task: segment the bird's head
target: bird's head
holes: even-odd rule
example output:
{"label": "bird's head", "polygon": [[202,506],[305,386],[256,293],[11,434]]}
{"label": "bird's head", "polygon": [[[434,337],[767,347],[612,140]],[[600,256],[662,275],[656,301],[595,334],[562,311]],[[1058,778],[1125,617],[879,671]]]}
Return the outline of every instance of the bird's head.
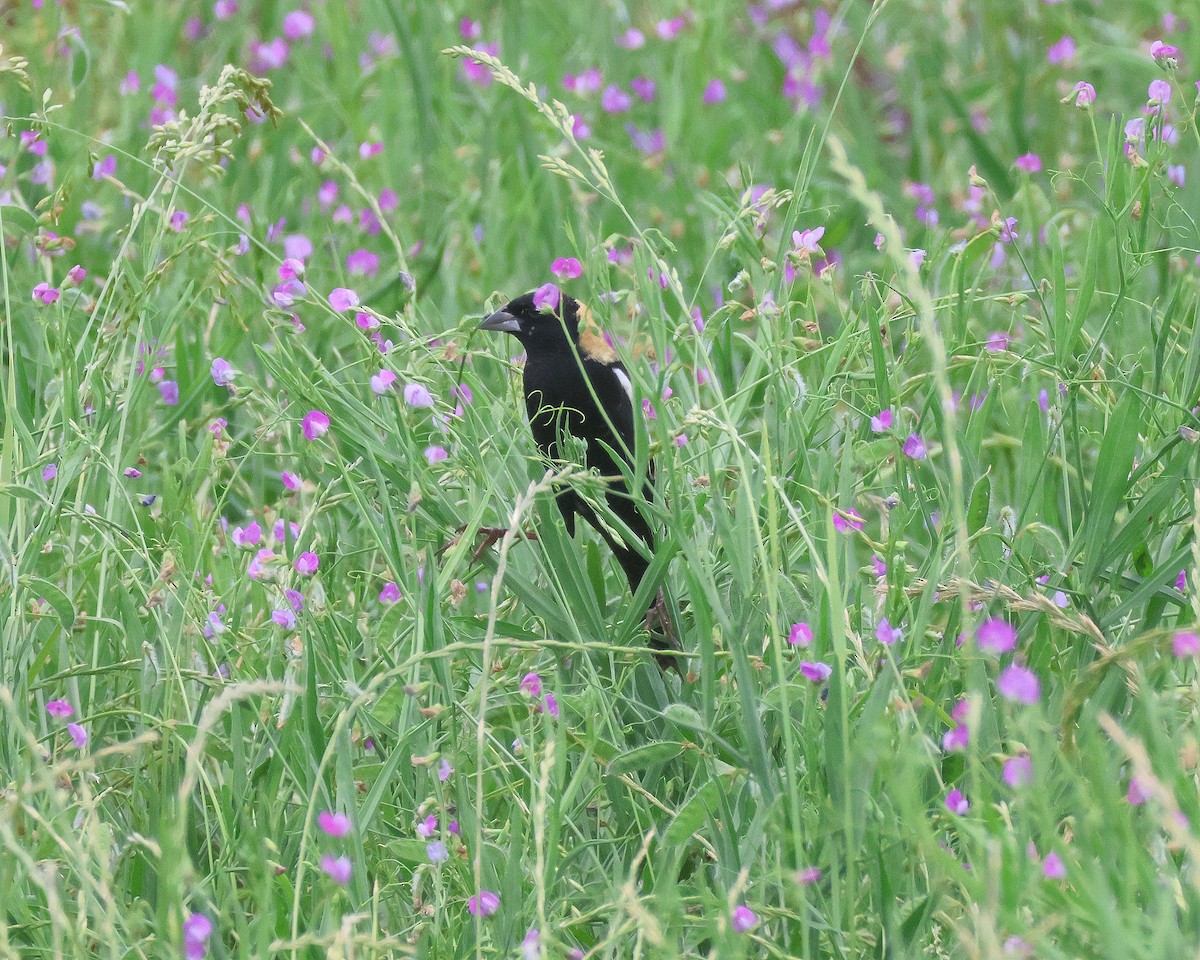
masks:
{"label": "bird's head", "polygon": [[511,333],[528,349],[530,345],[550,347],[565,340],[569,342],[577,342],[579,333],[580,305],[574,298],[564,294],[560,296],[558,306],[553,310],[540,308],[534,304],[534,293],[528,293],[511,301],[485,319],[479,329]]}

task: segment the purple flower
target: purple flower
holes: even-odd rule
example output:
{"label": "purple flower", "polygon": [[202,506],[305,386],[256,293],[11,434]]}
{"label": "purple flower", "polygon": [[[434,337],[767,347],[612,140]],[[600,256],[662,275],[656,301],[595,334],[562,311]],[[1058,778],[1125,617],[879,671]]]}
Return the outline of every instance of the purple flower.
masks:
{"label": "purple flower", "polygon": [[202,960],[206,954],[208,941],[213,931],[213,925],[210,919],[198,912],[191,912],[183,922],[182,927],[182,934],[185,957],[189,960]]}
{"label": "purple flower", "polygon": [[302,484],[302,480],[297,474],[287,471],[282,471],[280,475],[283,486],[290,492],[295,492],[301,489]]}
{"label": "purple flower", "polygon": [[1135,778],[1131,777],[1127,790],[1126,799],[1129,804],[1133,806],[1139,806],[1145,803],[1148,798],[1147,794],[1139,781]]}
{"label": "purple flower", "polygon": [[678,16],[670,19],[659,21],[655,27],[655,32],[660,39],[668,41],[673,39],[683,30],[686,25],[686,20],[683,16]]}
{"label": "purple flower", "polygon": [[908,457],[914,460],[922,460],[926,458],[928,453],[927,448],[923,439],[919,434],[914,432],[907,437],[904,442],[902,448],[904,454]]}
{"label": "purple flower", "polygon": [[213,360],[210,368],[210,372],[214,383],[218,386],[229,386],[233,381],[236,374],[231,364],[225,359],[218,357]]}
{"label": "purple flower", "polygon": [[283,32],[285,39],[292,41],[308,37],[314,32],[314,17],[306,10],[294,10],[286,14],[283,19]]}
{"label": "purple flower", "polygon": [[959,723],[944,734],[942,741],[943,749],[949,752],[964,750],[969,745],[970,735],[970,730],[968,725],[964,723]]}
{"label": "purple flower", "polygon": [[875,555],[872,555],[871,559],[872,571],[876,577],[881,579],[887,576],[887,564]]}
{"label": "purple flower", "polygon": [[297,572],[304,576],[310,576],[317,572],[319,565],[319,559],[318,555],[311,551],[307,551],[300,554],[296,560],[294,566]]}
{"label": "purple flower", "polygon": [[1174,655],[1180,658],[1200,655],[1200,634],[1190,631],[1180,631],[1174,634],[1172,641],[1172,650]]}
{"label": "purple flower", "polygon": [[305,438],[310,441],[314,441],[326,433],[330,426],[331,421],[327,414],[319,410],[312,410],[305,415],[302,422],[302,431]]}
{"label": "purple flower", "polygon": [[329,302],[332,309],[340,312],[356,308],[361,303],[358,294],[352,289],[339,287],[332,290],[329,295]]}
{"label": "purple flower", "polygon": [[65,718],[73,715],[73,708],[67,700],[50,700],[45,707],[47,713],[56,718]]}
{"label": "purple flower", "polygon": [[1162,62],[1172,61],[1178,55],[1178,47],[1164,43],[1160,40],[1154,40],[1150,46],[1150,56],[1157,61]]}
{"label": "purple flower", "polygon": [[966,814],[970,807],[969,802],[958,788],[953,788],[947,795],[944,802],[946,807],[950,812],[960,816]]}
{"label": "purple flower", "polygon": [[171,216],[169,223],[170,229],[176,232],[182,232],[189,218],[189,214],[185,211],[177,210]]}
{"label": "purple flower", "polygon": [[985,349],[991,353],[997,353],[1007,351],[1009,344],[1009,337],[1007,333],[996,331],[989,334],[985,343]]}
{"label": "purple flower", "polygon": [[796,882],[802,885],[807,886],[819,882],[822,876],[822,872],[818,867],[811,866],[801,869],[795,876]]}
{"label": "purple flower", "polygon": [[1084,110],[1096,101],[1096,92],[1095,88],[1092,84],[1085,81],[1078,81],[1071,92],[1075,95],[1075,106]]}
{"label": "purple flower", "polygon": [[401,599],[401,593],[397,583],[389,581],[383,587],[378,596],[379,602],[386,604],[393,604],[397,602]]}
{"label": "purple flower", "polygon": [[558,287],[552,283],[545,283],[534,292],[533,301],[534,306],[540,311],[548,310],[553,311],[557,309],[560,301],[560,293]]}
{"label": "purple flower", "polygon": [[800,673],[809,680],[816,683],[824,682],[832,675],[832,667],[824,662],[817,662],[801,661],[800,666]]}
{"label": "purple flower", "polygon": [[44,305],[49,305],[54,303],[59,299],[60,295],[59,289],[51,287],[47,282],[41,282],[34,287],[32,291],[32,297],[35,302],[39,302]]}
{"label": "purple flower", "polygon": [[319,828],[328,836],[339,838],[347,836],[351,829],[351,821],[348,815],[342,812],[334,812],[325,810],[320,812],[317,820]]}
{"label": "purple flower", "polygon": [[1022,754],[1006,760],[1001,771],[1004,782],[1010,787],[1016,789],[1030,784],[1033,779],[1033,764],[1031,758],[1027,755]]}
{"label": "purple flower", "polygon": [[1016,230],[1017,218],[1013,217],[1008,217],[1003,220],[999,227],[998,236],[1001,243],[1007,244],[1015,241],[1020,237]]}
{"label": "purple flower", "polygon": [[433,814],[429,814],[420,822],[415,826],[415,831],[419,837],[426,839],[432,836],[437,830],[437,819]]}
{"label": "purple flower", "polygon": [[559,717],[559,708],[557,700],[553,693],[546,693],[543,704],[541,708],[541,712],[548,713],[552,718],[557,720]]}
{"label": "purple flower", "polygon": [[813,639],[813,632],[810,626],[805,622],[798,622],[791,625],[787,641],[791,645],[806,647],[810,645]]}
{"label": "purple flower", "polygon": [[883,618],[878,623],[875,631],[876,637],[882,644],[889,646],[894,644],[903,638],[903,634],[901,628],[892,626],[887,618]]}
{"label": "purple flower", "polygon": [[230,536],[234,544],[240,547],[253,547],[258,545],[262,536],[262,530],[260,525],[255,521],[250,521],[252,522],[244,527],[235,527]]}
{"label": "purple flower", "polygon": [[1076,46],[1074,39],[1069,35],[1065,35],[1047,50],[1047,59],[1049,63],[1055,65],[1067,62],[1075,58]]}
{"label": "purple flower", "polygon": [[638,76],[631,80],[629,86],[633,93],[645,102],[650,102],[654,100],[656,92],[656,83],[651,79],[646,77]]}
{"label": "purple flower", "polygon": [[832,521],[835,530],[841,533],[846,533],[852,530],[862,530],[864,521],[852,508],[844,511],[834,511]]}
{"label": "purple flower", "polygon": [[875,433],[882,433],[888,431],[892,426],[894,418],[891,410],[888,408],[881,410],[877,415],[870,417],[870,424],[871,430]]}
{"label": "purple flower", "polygon": [[620,113],[627,112],[632,104],[632,99],[629,94],[613,83],[604,89],[601,99],[601,106],[604,111],[610,113]]}
{"label": "purple flower", "polygon": [[616,40],[616,45],[624,49],[631,50],[640,49],[646,43],[644,34],[639,30],[635,28],[629,28],[621,35]]}
{"label": "purple flower", "polygon": [[321,870],[335,883],[344,886],[349,882],[352,872],[352,863],[346,855],[336,857],[327,853],[320,861]]}
{"label": "purple flower", "polygon": [[439,864],[449,860],[449,854],[444,843],[440,840],[436,840],[426,845],[426,853],[428,858],[431,863]]}
{"label": "purple flower", "polygon": [[417,383],[410,383],[405,386],[403,393],[405,402],[409,405],[415,408],[428,408],[434,405],[433,399],[429,391],[424,385]]}
{"label": "purple flower", "polygon": [[706,85],[701,98],[703,104],[708,105],[713,105],[723,102],[726,98],[727,94],[725,85],[722,80],[718,78],[714,78]]}
{"label": "purple flower", "polygon": [[[440,782],[446,782],[453,773],[454,769],[450,762],[447,758],[442,757],[438,765],[438,778]],[[452,823],[451,832],[454,832]]]}
{"label": "purple flower", "polygon": [[88,734],[82,726],[73,722],[68,722],[66,726],[68,732],[76,748],[80,750],[84,749],[89,739]]}
{"label": "purple flower", "polygon": [[387,369],[383,369],[378,374],[370,376],[370,385],[372,390],[377,396],[381,396],[388,392],[397,379],[396,374]]}
{"label": "purple flower", "polygon": [[820,251],[819,243],[825,232],[825,228],[822,226],[801,231],[793,231],[792,238],[796,253],[815,253]]}
{"label": "purple flower", "polygon": [[1015,162],[1015,166],[1020,170],[1027,173],[1036,173],[1041,171],[1042,165],[1040,158],[1037,154],[1031,152],[1018,157]]}
{"label": "purple flower", "polygon": [[469,898],[468,907],[470,914],[477,917],[487,917],[493,914],[498,910],[500,903],[500,898],[498,894],[487,890],[481,890],[478,895]]}
{"label": "purple flower", "polygon": [[67,271],[66,279],[76,285],[80,285],[87,275],[87,271],[81,265],[77,264]]}
{"label": "purple flower", "polygon": [[760,919],[757,916],[751,909],[744,905],[739,905],[733,909],[731,919],[732,929],[737,933],[746,933],[755,927]]}
{"label": "purple flower", "polygon": [[909,252],[909,261],[912,269],[917,270],[922,266],[925,261],[927,254],[924,249],[914,249]]}
{"label": "purple flower", "polygon": [[1037,676],[1030,670],[1018,664],[1012,664],[1002,672],[997,681],[997,688],[1001,695],[1007,699],[1028,705],[1036,704],[1040,698],[1040,686]]}
{"label": "purple flower", "polygon": [[49,463],[42,469],[42,478],[44,482],[49,482],[54,479],[55,479],[58,473],[58,468],[56,463]]}
{"label": "purple flower", "polygon": [[[462,71],[465,78],[469,81],[483,87],[489,86],[493,79],[490,67],[474,58],[467,58],[462,61]],[[499,46],[494,42],[477,46],[476,50],[494,57],[499,53]]]}
{"label": "purple flower", "polygon": [[433,445],[424,449],[424,455],[428,463],[431,465],[442,462],[448,459],[449,453],[443,446]]}
{"label": "purple flower", "polygon": [[288,630],[294,629],[297,623],[297,619],[294,611],[289,608],[280,608],[272,611],[271,620],[278,626],[283,629]]}
{"label": "purple flower", "polygon": [[[521,952],[523,960],[540,960],[541,955],[540,933],[537,928],[529,928],[521,943]],[[579,951],[581,955],[583,951]]]}
{"label": "purple flower", "polygon": [[351,276],[362,275],[373,277],[378,273],[380,259],[378,255],[366,249],[358,249],[347,255],[346,260],[346,269]]}
{"label": "purple flower", "polygon": [[558,258],[553,261],[551,268],[552,273],[561,280],[578,278],[582,272],[582,268],[580,262],[575,258]]}
{"label": "purple flower", "polygon": [[981,650],[998,654],[1006,653],[1014,649],[1017,643],[1017,630],[1001,618],[990,618],[982,623],[977,630],[976,640]]}
{"label": "purple flower", "polygon": [[529,672],[521,680],[519,686],[521,692],[528,696],[536,698],[541,694],[543,686],[542,680],[538,674],[534,672]]}
{"label": "purple flower", "polygon": [[1044,858],[1042,865],[1043,875],[1049,879],[1061,880],[1065,878],[1066,874],[1066,867],[1060,856],[1056,852],[1052,851]]}
{"label": "purple flower", "polygon": [[286,280],[271,289],[270,298],[274,304],[282,308],[291,307],[297,300],[305,295],[306,289],[302,282],[295,278]]}
{"label": "purple flower", "polygon": [[162,401],[167,405],[172,406],[177,405],[179,401],[179,388],[177,382],[169,380],[164,380],[157,384]]}

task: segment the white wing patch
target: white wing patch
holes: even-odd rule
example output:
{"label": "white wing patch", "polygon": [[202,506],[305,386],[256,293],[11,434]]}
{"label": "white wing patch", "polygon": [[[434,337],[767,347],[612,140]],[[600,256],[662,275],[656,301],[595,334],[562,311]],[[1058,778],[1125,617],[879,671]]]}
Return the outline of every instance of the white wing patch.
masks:
{"label": "white wing patch", "polygon": [[632,384],[626,372],[622,369],[614,366],[613,371],[620,384],[632,402],[633,396],[633,391]]}

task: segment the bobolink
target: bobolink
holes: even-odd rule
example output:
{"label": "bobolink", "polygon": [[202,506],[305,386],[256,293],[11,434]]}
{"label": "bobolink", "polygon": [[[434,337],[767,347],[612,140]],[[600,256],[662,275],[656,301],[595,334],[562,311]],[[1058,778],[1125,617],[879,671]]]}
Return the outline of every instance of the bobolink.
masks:
{"label": "bobolink", "polygon": [[[656,539],[630,490],[614,454],[630,469],[634,461],[634,412],[632,382],[617,353],[592,323],[589,311],[570,296],[561,295],[555,310],[537,308],[532,292],[513,300],[481,322],[481,329],[509,333],[518,339],[527,352],[523,378],[525,402],[532,433],[542,455],[553,462],[567,459],[561,440],[564,432],[586,443],[584,465],[608,481],[606,501],[613,514],[653,553]],[[630,542],[615,536],[584,498],[568,487],[555,494],[569,535],[574,535],[576,515],[588,522],[608,544],[625,574],[632,593],[636,594],[650,563]],[[647,613],[646,622],[656,649],[674,648],[660,592]],[[647,503],[653,503],[654,462],[649,460],[641,494]]]}

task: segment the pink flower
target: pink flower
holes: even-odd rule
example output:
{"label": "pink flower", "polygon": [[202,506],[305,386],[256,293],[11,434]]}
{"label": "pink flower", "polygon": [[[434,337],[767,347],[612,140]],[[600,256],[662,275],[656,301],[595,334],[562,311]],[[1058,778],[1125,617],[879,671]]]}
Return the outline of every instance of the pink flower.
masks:
{"label": "pink flower", "polygon": [[970,807],[969,802],[958,788],[953,788],[947,795],[944,802],[947,809],[952,813],[960,816],[966,814]]}
{"label": "pink flower", "polygon": [[1042,865],[1043,875],[1049,879],[1061,880],[1065,878],[1066,874],[1066,867],[1060,856],[1056,852],[1052,851],[1044,858]]}
{"label": "pink flower", "polygon": [[1007,333],[997,331],[989,334],[985,344],[985,349],[991,353],[997,353],[1007,351],[1009,344],[1009,337]]}
{"label": "pink flower", "polygon": [[802,661],[800,665],[800,673],[809,680],[816,683],[824,682],[832,675],[832,667],[824,662],[816,662]]}
{"label": "pink flower", "polygon": [[871,559],[872,571],[876,577],[881,579],[887,576],[887,564],[875,555],[872,555]]}
{"label": "pink flower", "polygon": [[1139,806],[1145,803],[1148,797],[1142,786],[1136,778],[1131,777],[1128,787],[1126,797],[1127,802],[1133,806]]}
{"label": "pink flower", "polygon": [[171,230],[175,232],[182,232],[189,218],[189,214],[186,211],[178,210],[172,213],[169,224]]}
{"label": "pink flower", "polygon": [[401,593],[397,583],[389,581],[383,587],[378,596],[379,602],[386,604],[393,604],[397,602],[401,599]]}
{"label": "pink flower", "polygon": [[302,552],[296,560],[294,566],[297,572],[304,576],[311,576],[319,569],[319,557],[314,553],[310,551]]}
{"label": "pink flower", "polygon": [[627,30],[616,39],[616,45],[624,49],[631,50],[640,49],[646,43],[644,34],[639,30],[635,28],[631,28]]}
{"label": "pink flower", "polygon": [[751,930],[758,924],[759,920],[757,916],[751,909],[744,905],[739,905],[733,909],[731,919],[732,930],[737,933],[745,933]]}
{"label": "pink flower", "polygon": [[236,374],[232,366],[227,360],[218,357],[213,360],[210,369],[210,373],[214,382],[218,386],[229,386],[233,381]]}
{"label": "pink flower", "polygon": [[407,404],[415,408],[428,408],[434,405],[433,399],[429,391],[424,385],[417,383],[410,383],[405,386],[403,393],[404,399]]}
{"label": "pink flower", "polygon": [[1174,634],[1172,641],[1172,650],[1174,655],[1180,658],[1200,655],[1200,635],[1191,631],[1180,631]]}
{"label": "pink flower", "polygon": [[1015,162],[1015,166],[1020,170],[1027,173],[1036,173],[1041,171],[1042,165],[1040,158],[1037,154],[1031,152],[1018,157]]}
{"label": "pink flower", "polygon": [[60,298],[60,293],[59,289],[51,287],[47,282],[41,282],[34,287],[32,293],[32,297],[35,302],[39,302],[44,305],[49,305],[54,303]]}
{"label": "pink flower", "polygon": [[922,460],[926,458],[928,452],[925,443],[918,433],[913,433],[907,437],[902,446],[903,453],[908,457],[914,460]]}
{"label": "pink flower", "polygon": [[1047,50],[1047,59],[1049,63],[1055,65],[1067,62],[1075,58],[1076,46],[1074,39],[1069,35],[1065,35]]}
{"label": "pink flower", "polygon": [[460,37],[466,42],[471,43],[476,41],[482,37],[482,28],[479,23],[468,18],[464,17],[460,21],[459,27],[460,31]]}
{"label": "pink flower", "polygon": [[213,925],[210,919],[198,912],[191,912],[183,922],[182,927],[182,934],[185,957],[189,960],[203,960],[206,954],[208,941],[213,931]]}
{"label": "pink flower", "polygon": [[892,626],[887,618],[883,618],[878,623],[875,632],[876,638],[883,644],[887,646],[893,645],[904,637],[901,628]]}
{"label": "pink flower", "polygon": [[83,751],[89,739],[88,734],[82,726],[73,722],[67,722],[66,728],[76,748]]}
{"label": "pink flower", "polygon": [[87,271],[81,265],[77,264],[67,271],[66,279],[73,284],[78,285],[87,277]]}
{"label": "pink flower", "polygon": [[157,384],[162,401],[167,405],[172,406],[177,405],[179,401],[179,388],[177,382],[169,380],[164,380]]}
{"label": "pink flower", "polygon": [[286,40],[293,41],[308,37],[314,32],[314,19],[311,13],[305,10],[295,10],[286,14],[283,19],[283,33]]}
{"label": "pink flower", "polygon": [[1016,230],[1017,218],[1013,217],[1009,217],[1004,219],[999,228],[998,237],[1001,242],[1007,244],[1015,241],[1020,237]]}
{"label": "pink flower", "polygon": [[286,630],[291,630],[295,628],[297,621],[294,611],[288,608],[281,608],[272,611],[271,620],[279,627]]}
{"label": "pink flower", "polygon": [[615,84],[611,84],[604,88],[601,98],[601,106],[604,111],[610,113],[621,113],[626,112],[630,109],[632,102],[631,96]]}
{"label": "pink flower", "polygon": [[427,462],[431,465],[447,460],[449,456],[448,452],[443,446],[433,445],[424,449],[424,455]]}
{"label": "pink flower", "polygon": [[1001,695],[1007,699],[1028,705],[1036,704],[1040,698],[1040,685],[1037,676],[1030,670],[1018,664],[1012,664],[1002,672],[997,682],[997,688]]}
{"label": "pink flower", "polygon": [[822,876],[822,872],[818,867],[811,866],[802,869],[796,874],[795,878],[798,883],[805,886],[811,885],[819,882]]}
{"label": "pink flower", "polygon": [[302,423],[302,431],[305,438],[310,441],[316,440],[328,431],[331,421],[327,414],[319,410],[312,410],[304,416]]}
{"label": "pink flower", "polygon": [[73,708],[67,700],[50,700],[45,707],[47,713],[56,718],[65,718],[73,715]]}
{"label": "pink flower", "polygon": [[370,385],[372,390],[377,396],[381,396],[387,393],[397,379],[397,375],[390,370],[384,369],[377,374],[370,377]]}
{"label": "pink flower", "polygon": [[819,243],[825,232],[825,228],[822,226],[801,231],[793,231],[792,238],[796,253],[815,253],[820,251]]}
{"label": "pink flower", "polygon": [[534,306],[540,311],[548,310],[553,311],[557,309],[560,301],[560,293],[558,287],[552,283],[545,283],[534,292],[533,301]]}
{"label": "pink flower", "polygon": [[519,685],[521,692],[528,696],[536,698],[542,693],[542,680],[538,674],[533,672],[528,672],[522,679]]}
{"label": "pink flower", "polygon": [[270,299],[277,306],[284,308],[291,307],[297,300],[305,295],[306,291],[305,285],[296,278],[286,280],[272,288],[270,292]]}
{"label": "pink flower", "polygon": [[[489,86],[493,79],[490,67],[474,58],[467,58],[462,61],[462,71],[465,79],[480,86],[485,87]],[[494,57],[499,53],[498,43],[489,43],[477,46],[476,50]]]}
{"label": "pink flower", "polygon": [[976,640],[981,650],[997,654],[1006,653],[1014,649],[1017,643],[1017,630],[1001,618],[990,618],[982,623],[977,630]]}
{"label": "pink flower", "polygon": [[253,521],[245,527],[236,527],[232,532],[230,538],[235,545],[241,547],[254,547],[258,545],[262,536],[262,531],[260,526],[257,521]]}
{"label": "pink flower", "polygon": [[805,622],[798,622],[791,625],[787,641],[791,645],[805,647],[809,646],[813,639],[813,632],[809,625]]}
{"label": "pink flower", "polygon": [[449,859],[449,854],[443,841],[437,840],[426,845],[426,854],[431,863],[439,864],[445,862]]}
{"label": "pink flower", "polygon": [[1031,758],[1027,755],[1019,755],[1006,760],[1002,769],[1002,776],[1006,784],[1014,790],[1032,783],[1033,778],[1033,764]]}
{"label": "pink flower", "polygon": [[912,269],[917,270],[924,264],[927,254],[924,249],[915,249],[908,252],[908,258]]}
{"label": "pink flower", "polygon": [[1171,96],[1171,85],[1160,77],[1150,82],[1148,89],[1148,103],[1153,106],[1163,105],[1169,103]]}
{"label": "pink flower", "polygon": [[580,262],[575,258],[558,258],[553,261],[551,268],[552,273],[561,280],[578,278],[582,272],[582,268]]}
{"label": "pink flower", "polygon": [[701,98],[703,104],[708,105],[713,105],[725,101],[727,94],[726,88],[722,80],[718,78],[714,78],[706,85]]}
{"label": "pink flower", "polygon": [[1094,86],[1090,83],[1084,81],[1080,81],[1075,84],[1072,92],[1075,96],[1075,106],[1084,110],[1096,101],[1096,91]]}
{"label": "pink flower", "polygon": [[42,480],[45,482],[49,482],[56,478],[58,471],[57,463],[49,463],[42,469]]}
{"label": "pink flower", "polygon": [[326,810],[320,812],[317,820],[319,828],[330,837],[341,838],[347,836],[351,829],[351,821],[348,815],[342,812],[334,812]]}
{"label": "pink flower", "polygon": [[683,29],[686,25],[685,17],[680,16],[665,20],[660,21],[656,24],[655,31],[660,39],[668,41],[674,39]]}
{"label": "pink flower", "polygon": [[329,295],[329,302],[332,309],[339,312],[356,308],[360,303],[358,295],[353,289],[339,287],[332,290]]}
{"label": "pink flower", "polygon": [[944,734],[942,741],[943,749],[949,752],[962,751],[969,745],[970,731],[968,724],[959,723]]}
{"label": "pink flower", "polygon": [[[438,778],[440,782],[446,782],[453,773],[454,769],[450,762],[447,758],[443,757],[439,762],[438,767]],[[451,827],[451,832],[455,832],[453,821]]]}
{"label": "pink flower", "polygon": [[301,489],[302,481],[298,475],[287,471],[282,471],[280,475],[283,486],[290,492],[295,492]]}
{"label": "pink flower", "polygon": [[645,102],[652,102],[656,94],[656,83],[651,79],[646,77],[638,76],[631,80],[629,86],[633,93]]}
{"label": "pink flower", "polygon": [[425,819],[416,825],[415,830],[416,834],[422,839],[426,839],[432,836],[437,830],[437,818],[432,814],[428,814]]}
{"label": "pink flower", "polygon": [[498,910],[500,903],[500,898],[498,894],[487,890],[481,890],[478,895],[469,898],[468,907],[470,914],[477,917],[487,917],[493,914]]}
{"label": "pink flower", "polygon": [[549,714],[554,719],[559,719],[559,708],[557,700],[553,693],[546,693],[541,711]]}
{"label": "pink flower", "polygon": [[881,410],[878,414],[870,418],[870,424],[871,428],[874,433],[883,433],[890,429],[893,423],[893,415],[890,408]]}
{"label": "pink flower", "polygon": [[1150,46],[1150,54],[1153,59],[1160,62],[1167,62],[1172,60],[1178,55],[1178,47],[1166,44],[1159,40],[1154,40]]}
{"label": "pink flower", "polygon": [[322,857],[320,864],[321,869],[334,883],[345,886],[349,881],[352,873],[352,863],[346,855],[335,857],[331,853]]}
{"label": "pink flower", "polygon": [[832,521],[835,530],[841,533],[846,533],[852,530],[861,530],[863,526],[864,520],[852,509],[842,511],[834,510]]}
{"label": "pink flower", "polygon": [[366,249],[357,249],[346,256],[346,270],[351,276],[362,275],[373,277],[378,273],[380,259],[378,255]]}

